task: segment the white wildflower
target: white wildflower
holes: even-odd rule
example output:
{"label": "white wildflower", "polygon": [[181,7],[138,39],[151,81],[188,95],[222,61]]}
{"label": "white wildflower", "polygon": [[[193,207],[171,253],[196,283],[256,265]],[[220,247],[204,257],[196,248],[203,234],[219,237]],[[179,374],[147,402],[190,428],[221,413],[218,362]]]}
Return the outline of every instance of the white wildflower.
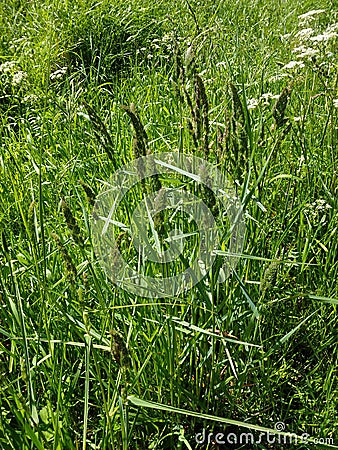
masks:
{"label": "white wildflower", "polygon": [[67,67],[63,67],[55,71],[50,74],[50,79],[51,81],[55,80],[59,80],[59,79],[63,78],[64,75],[67,71]]}
{"label": "white wildflower", "polygon": [[282,42],[290,40],[288,39],[293,35],[290,33],[285,34],[280,36]]}
{"label": "white wildflower", "polygon": [[261,95],[260,100],[262,100],[264,105],[270,104],[269,103],[270,100],[278,99],[280,95],[278,94],[274,95],[276,94],[269,93],[265,93]]}
{"label": "white wildflower", "polygon": [[338,31],[338,23],[335,23],[331,24],[327,27],[326,32],[329,32],[327,33]]}
{"label": "white wildflower", "polygon": [[287,69],[302,68],[305,66],[304,63],[303,63],[299,61],[290,61],[289,63],[284,66],[283,65],[283,69]]}
{"label": "white wildflower", "polygon": [[281,80],[281,79],[289,77],[290,75],[284,73],[280,73],[282,74],[275,75],[269,78],[269,82],[273,82]]}
{"label": "white wildflower", "polygon": [[308,48],[303,45],[302,45],[298,47],[297,47],[292,50],[292,53],[297,53],[305,51]]}
{"label": "white wildflower", "polygon": [[10,72],[15,68],[16,64],[14,61],[7,61],[0,65],[0,72],[6,73]]}
{"label": "white wildflower", "polygon": [[311,36],[314,32],[315,31],[311,28],[306,28],[302,29],[296,33],[295,37],[299,39],[300,40],[305,40],[311,37]]}
{"label": "white wildflower", "polygon": [[297,116],[292,119],[296,122],[301,122],[305,119],[301,116]]}
{"label": "white wildflower", "polygon": [[13,86],[14,85],[18,85],[27,77],[27,73],[22,71],[17,71],[19,72],[14,73],[12,81]]}
{"label": "white wildflower", "polygon": [[331,32],[326,31],[321,34],[314,36],[310,37],[310,40],[314,42],[324,42],[334,37],[337,37],[338,35],[336,32],[331,31]]}
{"label": "white wildflower", "polygon": [[259,102],[259,100],[254,98],[247,100],[247,106],[248,110],[250,110],[254,109],[258,106]]}
{"label": "white wildflower", "polygon": [[310,47],[307,48],[303,46],[301,46],[296,48],[291,52],[295,53],[299,53],[295,56],[300,59],[305,58],[309,58],[314,56],[318,53],[318,49],[314,49]]}
{"label": "white wildflower", "polygon": [[336,108],[338,108],[338,99],[333,99],[333,106]]}
{"label": "white wildflower", "polygon": [[265,93],[263,94],[262,94],[261,98],[265,100],[268,99],[278,99],[280,95],[279,94]]}
{"label": "white wildflower", "polygon": [[305,204],[303,212],[307,218],[310,224],[314,226],[323,225],[327,225],[327,213],[332,207],[323,199],[318,199],[313,202]]}
{"label": "white wildflower", "polygon": [[33,103],[37,101],[38,101],[38,97],[36,95],[32,94],[26,96],[24,96],[22,101],[25,103]]}
{"label": "white wildflower", "polygon": [[162,38],[162,42],[166,43],[166,42],[170,43],[174,41],[175,37],[175,33],[174,32],[170,32],[165,34],[164,34]]}
{"label": "white wildflower", "polygon": [[319,10],[311,10],[306,13],[303,14],[298,16],[298,19],[302,20],[306,19],[311,18],[314,16],[325,12],[325,10],[323,9]]}

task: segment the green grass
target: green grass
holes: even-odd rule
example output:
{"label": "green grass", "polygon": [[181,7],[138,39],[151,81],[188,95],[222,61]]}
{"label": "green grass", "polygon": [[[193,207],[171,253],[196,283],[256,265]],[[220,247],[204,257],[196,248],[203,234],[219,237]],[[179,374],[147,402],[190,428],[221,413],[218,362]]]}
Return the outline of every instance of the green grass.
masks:
{"label": "green grass", "polygon": [[[240,434],[251,430],[258,440],[260,431],[273,430],[276,422],[285,422],[285,431],[338,442],[337,385],[337,334],[338,209],[337,148],[338,110],[332,101],[338,98],[337,36],[311,45],[319,51],[314,59],[303,57],[304,67],[293,69],[282,68],[297,57],[291,50],[299,44],[294,37],[299,30],[311,26],[318,35],[337,20],[338,11],[333,1],[269,2],[265,0],[206,2],[89,1],[47,2],[9,0],[0,5],[1,26],[0,41],[0,123],[1,141],[0,164],[0,355],[0,449],[130,449],[249,448],[244,445],[197,444],[194,436],[202,431]],[[91,214],[94,200],[111,174],[135,158],[131,118],[120,106],[134,104],[148,137],[149,153],[180,152],[208,159],[230,179],[246,209],[246,236],[244,249],[234,273],[224,283],[218,284],[219,259],[209,274],[192,289],[176,297],[153,299],[138,297],[119,288],[106,276],[93,246]],[[200,118],[201,134],[195,142],[189,130],[191,115],[186,96],[192,99],[194,111],[203,115],[194,91],[195,74],[200,74],[209,103],[209,147],[205,149],[205,122]],[[212,199],[186,176],[160,177],[161,184],[185,189],[202,197],[212,209]],[[119,210],[120,219],[127,220],[146,189],[139,182]],[[127,235],[115,232],[125,258],[137,268],[138,256]],[[321,443],[286,444],[262,442],[250,448],[319,448]],[[167,266],[170,274],[179,271],[196,249],[196,240],[191,239],[182,259]],[[179,62],[191,45],[195,56],[184,76],[178,76]],[[196,232],[196,226],[180,213],[174,221],[185,233]],[[315,8],[327,10],[303,26],[297,16]],[[148,274],[162,276],[161,268],[154,264],[145,266]],[[160,231],[166,237],[170,231],[170,211]],[[289,89],[290,96],[284,107],[276,97]],[[218,227],[229,225],[217,216]],[[228,250],[226,239],[219,252]],[[266,92],[275,96],[264,101]]]}

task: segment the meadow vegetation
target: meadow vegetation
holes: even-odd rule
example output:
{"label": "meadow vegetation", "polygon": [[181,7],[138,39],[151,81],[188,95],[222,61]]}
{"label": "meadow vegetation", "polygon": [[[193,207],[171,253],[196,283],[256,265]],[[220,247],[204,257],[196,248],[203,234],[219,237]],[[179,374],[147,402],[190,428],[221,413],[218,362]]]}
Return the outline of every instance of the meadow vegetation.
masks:
{"label": "meadow vegetation", "polygon": [[[338,183],[338,8],[333,1],[292,0],[184,1],[111,0],[31,1],[9,0],[0,4],[0,196],[0,449],[108,449],[317,448],[338,445],[337,373]],[[113,172],[136,157],[142,149],[146,153],[178,151],[207,159],[225,173],[245,207],[246,232],[245,247],[234,273],[223,283],[217,283],[219,264],[194,288],[174,298],[151,299],[138,297],[118,288],[106,275],[94,250],[91,233],[91,216],[96,197]],[[203,430],[238,434],[251,430],[259,436],[259,426],[273,430],[277,422],[285,423],[285,431],[320,439],[321,443],[286,444],[196,444],[195,435]],[[120,233],[117,240],[126,255],[137,266],[137,257],[126,234]],[[190,189],[191,181],[181,177],[177,181],[161,179],[160,183]],[[181,217],[186,233],[195,231],[194,224]],[[138,195],[128,197],[127,209],[133,211]],[[165,236],[169,231],[169,219],[159,227]],[[143,143],[136,142],[141,128]]]}

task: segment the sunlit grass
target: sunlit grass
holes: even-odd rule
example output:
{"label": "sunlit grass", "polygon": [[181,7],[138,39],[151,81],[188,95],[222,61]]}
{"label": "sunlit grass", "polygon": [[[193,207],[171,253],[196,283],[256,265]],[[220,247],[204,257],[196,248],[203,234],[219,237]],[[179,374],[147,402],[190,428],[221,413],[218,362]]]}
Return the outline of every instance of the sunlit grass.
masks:
{"label": "sunlit grass", "polygon": [[[0,402],[0,447],[6,449],[75,449],[79,448],[130,449],[217,448],[211,445],[197,446],[194,436],[203,429],[240,434],[244,422],[254,430],[273,429],[276,422],[284,422],[287,431],[300,435],[305,432],[315,438],[337,438],[337,233],[337,97],[337,37],[323,41],[304,41],[302,45],[319,49],[315,60],[293,54],[299,30],[312,26],[317,37],[338,19],[330,2],[300,4],[291,0],[275,6],[265,1],[183,3],[105,2],[76,1],[63,6],[58,1],[21,3],[11,0],[0,6],[3,25],[0,41],[1,150],[0,157],[0,301],[1,367]],[[223,283],[217,283],[219,264],[196,287],[175,298],[148,300],[119,289],[105,275],[93,247],[90,223],[94,199],[113,172],[136,157],[130,118],[120,106],[134,104],[146,132],[149,152],[182,152],[206,158],[203,131],[197,145],[188,127],[192,111],[187,105],[187,94],[194,100],[194,73],[198,73],[205,86],[209,110],[209,136],[208,159],[228,176],[246,208],[246,238],[244,251],[234,274]],[[179,76],[175,52],[189,62],[188,49],[195,54],[194,67]],[[118,242],[137,267],[137,256],[125,235]],[[313,9],[326,9],[306,25],[297,16]],[[186,234],[196,229],[184,216],[176,218]],[[176,183],[198,194],[202,192],[183,176]],[[131,213],[142,190],[141,184],[136,194],[128,197]],[[305,67],[284,68],[292,60],[302,61]],[[283,91],[289,94],[284,108],[278,102]],[[161,182],[177,187],[170,179]],[[121,209],[121,220],[129,212]],[[169,222],[162,231],[169,232]]]}

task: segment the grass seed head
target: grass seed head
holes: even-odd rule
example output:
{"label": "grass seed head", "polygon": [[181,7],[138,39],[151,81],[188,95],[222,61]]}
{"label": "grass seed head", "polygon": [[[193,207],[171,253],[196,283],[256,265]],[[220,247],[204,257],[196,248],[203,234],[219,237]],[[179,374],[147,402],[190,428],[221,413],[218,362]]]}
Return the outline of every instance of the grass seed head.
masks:
{"label": "grass seed head", "polygon": [[197,74],[195,74],[195,80],[196,102],[196,113],[200,109],[202,113],[198,112],[198,116],[200,117],[200,125],[197,124],[198,129],[203,130],[204,135],[203,136],[203,144],[204,156],[207,158],[209,155],[209,107],[208,100],[204,83],[200,76]]}
{"label": "grass seed head", "polygon": [[285,87],[280,95],[273,108],[272,113],[276,123],[276,127],[279,128],[286,124],[288,120],[289,119],[285,118],[285,113],[288,102],[289,102],[292,90],[292,85],[290,85]]}
{"label": "grass seed head", "polygon": [[238,91],[236,87],[233,83],[230,83],[231,96],[232,100],[232,108],[234,119],[238,122],[240,122],[243,126],[245,123],[245,117],[243,107]]}
{"label": "grass seed head", "polygon": [[270,263],[267,267],[264,272],[260,285],[260,291],[263,295],[269,290],[276,285],[277,279],[278,269],[280,262],[275,262]]}
{"label": "grass seed head", "polygon": [[61,208],[68,228],[74,240],[78,245],[83,246],[84,242],[79,225],[78,225],[76,220],[71,210],[63,198],[61,200]]}
{"label": "grass seed head", "polygon": [[133,148],[133,153],[135,158],[139,158],[139,157],[147,155],[147,143],[148,139],[147,134],[141,121],[137,113],[136,112],[135,105],[131,103],[130,107],[123,105],[121,107],[128,115],[130,118],[134,129]]}
{"label": "grass seed head", "polygon": [[73,283],[77,275],[77,270],[68,251],[57,234],[53,232],[52,231],[51,236],[55,242],[60,253],[61,257],[66,269],[66,277]]}
{"label": "grass seed head", "polygon": [[79,181],[79,182],[81,186],[82,186],[84,190],[89,203],[92,207],[94,207],[96,198],[95,194],[90,186],[87,184],[82,180]]}
{"label": "grass seed head", "polygon": [[130,364],[128,351],[123,337],[120,333],[115,330],[112,330],[109,332],[112,338],[111,341],[111,353],[114,360],[118,363],[120,367],[126,367]]}

